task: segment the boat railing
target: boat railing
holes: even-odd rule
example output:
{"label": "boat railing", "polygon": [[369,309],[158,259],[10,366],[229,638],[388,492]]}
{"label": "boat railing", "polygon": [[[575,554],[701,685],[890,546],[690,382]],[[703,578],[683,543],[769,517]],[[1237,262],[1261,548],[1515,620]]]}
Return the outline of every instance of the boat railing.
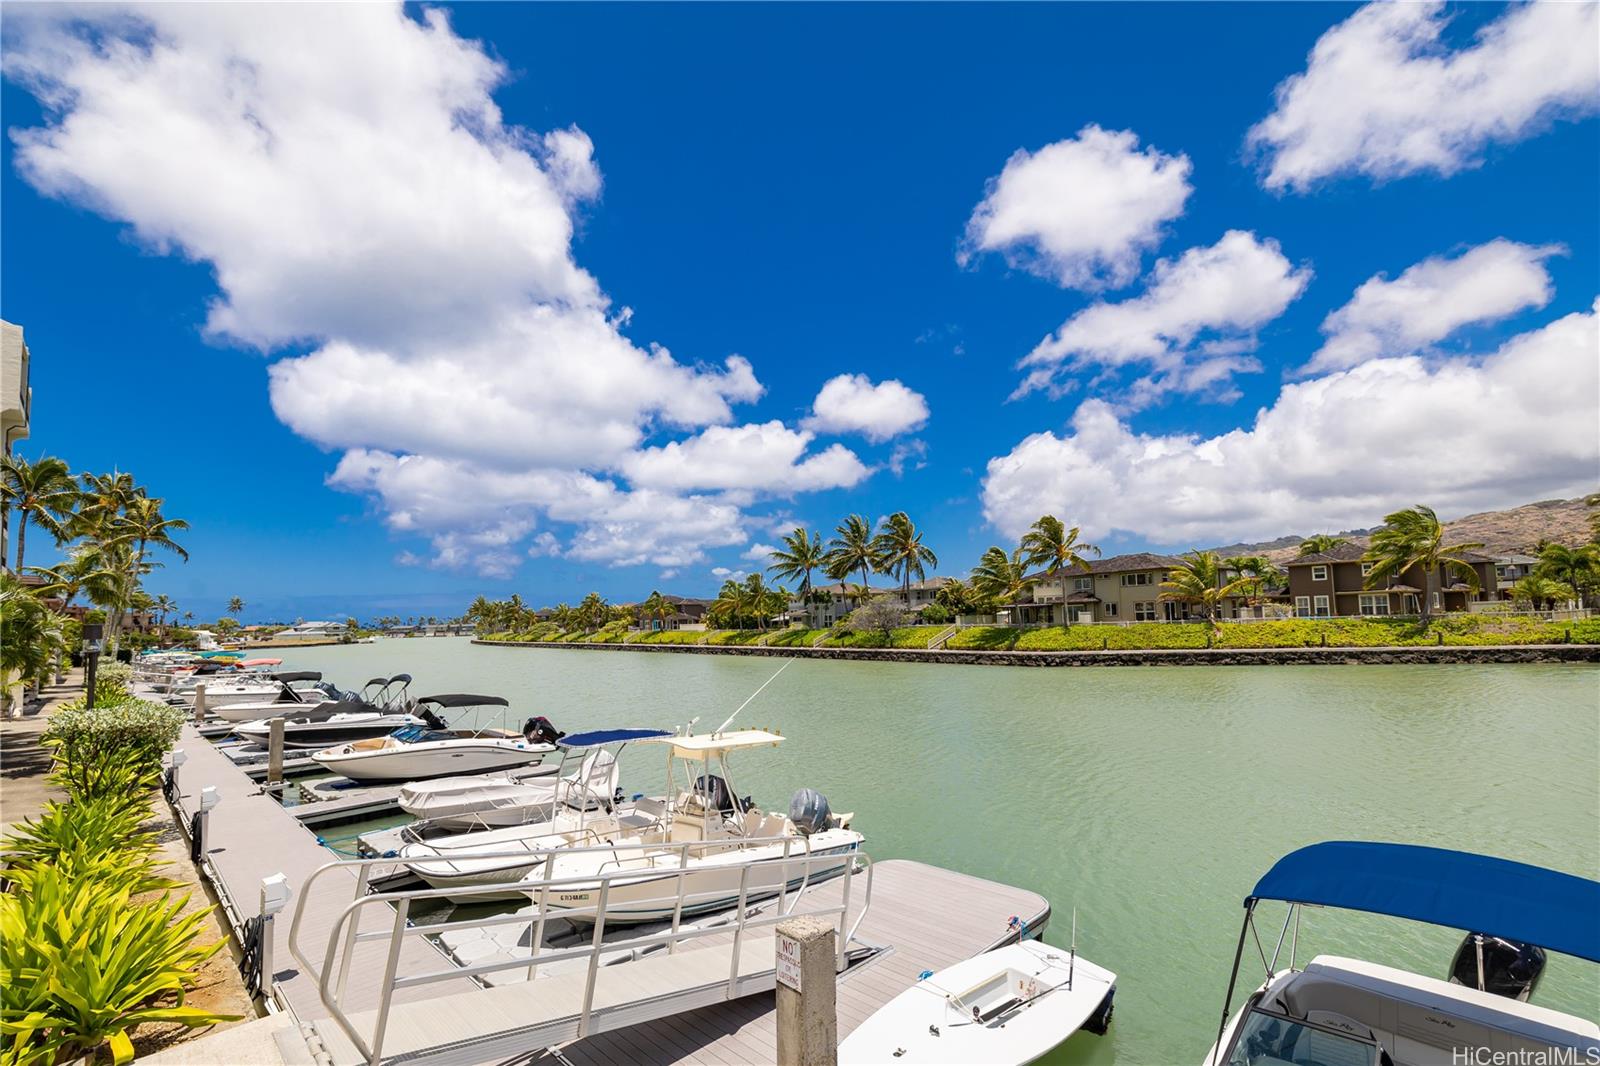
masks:
{"label": "boat railing", "polygon": [[[693,891],[689,874],[707,870],[689,866],[693,853],[728,844],[720,840],[571,847],[548,850],[522,880],[477,885],[368,891],[374,867],[394,867],[394,858],[347,859],[327,863],[309,875],[298,896],[287,942],[292,956],[316,979],[320,1000],[369,1064],[378,1065],[395,993],[404,989],[521,968],[531,981],[539,967],[574,960],[587,961],[586,978],[576,1032],[579,1039],[589,1034],[596,982],[603,955],[620,949],[603,941],[612,887],[659,879],[664,891],[649,902],[674,907],[668,930],[626,940],[632,958],[661,949],[672,955],[684,943],[712,936],[733,934],[726,995],[737,997],[742,944],[747,931],[775,926],[792,915],[819,865],[828,878],[843,878],[838,904],[807,908],[806,914],[835,920],[836,971],[843,972],[851,944],[872,902],[873,867],[869,856],[858,848],[794,851],[803,837],[750,838],[747,845],[783,845],[783,854],[718,864],[711,869],[722,876],[738,873],[737,903],[729,921],[711,926],[685,926],[683,917],[698,901],[728,898],[726,886]],[[399,972],[405,938],[508,924],[531,925],[530,959],[505,958],[464,966],[449,965],[416,973]],[[364,1036],[352,1020],[346,998],[348,979],[358,944],[387,942],[371,1036]],[[506,914],[449,922],[448,926],[414,925],[410,919],[413,904],[437,900],[464,903],[504,899],[507,893],[526,893],[535,904],[533,913]],[[309,900],[335,871],[355,871],[354,897],[337,912],[322,950],[308,950],[300,938]],[[670,852],[678,861],[662,875],[662,869],[621,868],[561,877],[553,876],[557,858],[636,851],[649,859]],[[548,918],[592,920],[592,934],[579,946],[543,951]],[[450,857],[454,859],[528,859],[528,851],[483,850]],[[392,918],[380,928],[361,930],[362,917],[371,909],[392,906]],[[549,907],[551,893],[589,894],[592,905]],[[757,900],[777,898],[773,912],[751,908],[752,892]],[[777,883],[752,884],[752,873],[777,874]],[[854,880],[863,878],[853,919],[851,915]]]}

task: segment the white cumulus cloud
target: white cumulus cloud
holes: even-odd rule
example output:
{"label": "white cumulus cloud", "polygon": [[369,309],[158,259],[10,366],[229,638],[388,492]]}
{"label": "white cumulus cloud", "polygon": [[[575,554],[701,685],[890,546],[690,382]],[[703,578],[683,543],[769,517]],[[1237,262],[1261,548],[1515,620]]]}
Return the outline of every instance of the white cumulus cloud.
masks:
{"label": "white cumulus cloud", "polygon": [[1448,20],[1442,2],[1372,3],[1325,33],[1312,49],[1306,69],[1277,86],[1275,110],[1250,130],[1246,144],[1265,160],[1263,182],[1268,188],[1304,191],[1326,177],[1356,172],[1380,181],[1425,171],[1448,175],[1477,164],[1488,144],[1516,142],[1542,130],[1555,118],[1593,113],[1600,101],[1600,5],[1584,2],[1515,4],[1480,30],[1471,46],[1453,50],[1439,40]]}
{"label": "white cumulus cloud", "polygon": [[1192,189],[1189,180],[1192,165],[1186,155],[1168,155],[1151,146],[1141,149],[1138,136],[1130,131],[1108,131],[1091,123],[1074,137],[1050,144],[1033,153],[1019,149],[992,180],[969,221],[960,259],[965,264],[977,253],[1000,251],[1009,263],[1072,288],[1093,289],[1126,285],[1138,275],[1141,255],[1160,243],[1165,224],[1180,216]]}
{"label": "white cumulus cloud", "polygon": [[1378,274],[1361,285],[1347,304],[1331,313],[1322,324],[1328,341],[1300,371],[1307,375],[1351,367],[1373,358],[1412,354],[1448,337],[1464,326],[1499,320],[1521,310],[1546,306],[1553,296],[1553,285],[1543,261],[1563,251],[1558,245],[1532,246],[1501,239],[1466,250],[1454,258],[1432,257],[1414,265],[1392,280]]}
{"label": "white cumulus cloud", "polygon": [[[734,407],[764,393],[747,359],[679,359],[661,345],[636,343],[622,332],[628,320],[572,255],[577,212],[599,200],[603,183],[590,136],[575,125],[537,132],[506,122],[493,98],[508,69],[477,42],[457,36],[442,9],[368,3],[327,5],[181,4],[7,7],[4,73],[40,98],[45,118],[36,128],[13,130],[19,173],[37,189],[124,223],[148,249],[210,265],[218,286],[205,323],[209,336],[268,352],[272,408],[287,426],[320,446],[343,452],[328,483],[375,499],[391,530],[427,540],[432,553],[403,552],[405,560],[502,576],[528,556],[554,553],[615,565],[698,562],[706,548],[745,543],[743,505],[775,482],[757,473],[735,474],[701,431],[735,423]],[[781,491],[855,483],[866,471],[842,445],[792,463]],[[567,547],[549,530],[523,543],[546,520],[573,526]],[[690,489],[735,487],[744,495],[690,495]],[[651,446],[667,434],[689,434],[680,446]],[[636,468],[649,484],[617,476]]]}
{"label": "white cumulus cloud", "polygon": [[857,485],[869,472],[852,451],[837,443],[814,455],[804,455],[815,436],[811,432],[792,430],[776,420],[761,424],[710,427],[693,437],[632,453],[622,462],[623,470],[634,485],[673,490],[701,489],[761,491],[784,494]]}
{"label": "white cumulus cloud", "polygon": [[802,422],[803,429],[823,433],[857,433],[876,444],[925,425],[929,416],[929,408],[923,395],[892,379],[875,384],[864,374],[841,374],[826,381],[814,401],[811,415]]}
{"label": "white cumulus cloud", "polygon": [[1077,313],[1025,357],[1019,365],[1029,371],[1014,396],[1039,389],[1064,390],[1059,378],[1065,373],[1099,368],[1113,370],[1134,365],[1149,372],[1121,397],[1123,406],[1140,407],[1165,391],[1210,391],[1226,399],[1228,377],[1237,372],[1260,369],[1249,353],[1257,329],[1276,318],[1304,291],[1312,271],[1289,262],[1276,241],[1233,229],[1212,246],[1192,248],[1176,258],[1156,262],[1143,294],[1120,302],[1097,302]]}
{"label": "white cumulus cloud", "polygon": [[1600,306],[1514,338],[1483,358],[1458,357],[1430,363],[1418,357],[1375,359],[1348,370],[1285,386],[1272,406],[1261,409],[1252,424],[1214,437],[1136,433],[1101,399],[1081,403],[1066,433],[1037,432],[988,464],[983,487],[984,515],[1007,536],[1017,537],[1042,513],[1056,513],[1098,538],[1118,529],[1173,548],[1277,535],[1298,530],[1369,525],[1394,508],[1424,501],[1446,514],[1459,514],[1592,490],[1600,469]]}

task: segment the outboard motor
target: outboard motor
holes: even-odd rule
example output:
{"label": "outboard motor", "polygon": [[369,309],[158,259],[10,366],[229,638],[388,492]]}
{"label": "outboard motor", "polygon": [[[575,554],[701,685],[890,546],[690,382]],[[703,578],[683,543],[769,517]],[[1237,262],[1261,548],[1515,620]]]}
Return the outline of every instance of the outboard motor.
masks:
{"label": "outboard motor", "polygon": [[1512,940],[1469,932],[1458,949],[1449,970],[1450,982],[1526,1002],[1531,997],[1542,975],[1547,959],[1545,951],[1537,946]]}
{"label": "outboard motor", "polygon": [[564,731],[557,730],[545,716],[536,716],[529,719],[523,727],[523,736],[530,743],[548,743],[553,744],[566,735]]}
{"label": "outboard motor", "polygon": [[693,792],[704,799],[708,809],[724,815],[733,813],[736,809],[733,795],[724,778],[717,775],[702,775],[694,781]]}
{"label": "outboard motor", "polygon": [[827,799],[819,792],[807,787],[796,792],[791,799],[788,817],[801,835],[808,836],[827,830],[831,817],[831,812]]}

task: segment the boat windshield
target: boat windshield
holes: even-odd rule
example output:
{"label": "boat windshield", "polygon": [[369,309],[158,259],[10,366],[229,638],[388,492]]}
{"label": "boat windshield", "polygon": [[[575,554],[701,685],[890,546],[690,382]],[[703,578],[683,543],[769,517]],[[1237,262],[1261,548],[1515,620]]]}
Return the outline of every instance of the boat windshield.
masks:
{"label": "boat windshield", "polygon": [[1390,1062],[1372,1038],[1359,1036],[1330,1027],[1256,1008],[1245,1016],[1227,1062],[1228,1066],[1377,1066]]}

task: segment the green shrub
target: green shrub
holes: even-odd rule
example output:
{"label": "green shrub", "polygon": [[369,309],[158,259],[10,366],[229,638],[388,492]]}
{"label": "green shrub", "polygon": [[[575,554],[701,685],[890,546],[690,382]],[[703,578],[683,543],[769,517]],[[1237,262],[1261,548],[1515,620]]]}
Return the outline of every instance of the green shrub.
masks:
{"label": "green shrub", "polygon": [[47,865],[37,870],[24,890],[0,895],[0,1031],[7,1037],[0,1059],[7,1063],[50,1063],[65,1054],[91,1052],[108,1041],[114,1063],[124,1064],[134,1057],[128,1030],[143,1022],[204,1026],[231,1018],[184,1005],[185,988],[193,983],[197,967],[223,946],[222,940],[203,947],[195,943],[207,913],[203,910],[179,917],[188,897],[135,901],[133,887],[102,878],[83,878]]}
{"label": "green shrub", "polygon": [[124,775],[148,775],[158,772],[161,759],[177,740],[186,717],[182,709],[140,700],[126,698],[111,705],[89,709],[80,698],[55,710],[41,739],[52,748],[63,783],[76,795],[93,794],[115,785]]}
{"label": "green shrub", "polygon": [[773,634],[767,642],[768,646],[783,647],[798,647],[809,646],[824,638],[831,632],[827,629],[815,629],[800,627],[792,627]]}
{"label": "green shrub", "polygon": [[630,638],[630,642],[645,644],[698,644],[704,642],[708,636],[707,631],[687,630],[666,630],[640,634],[636,638]]}
{"label": "green shrub", "polygon": [[752,630],[722,630],[712,632],[707,638],[706,643],[716,645],[750,645],[767,643],[767,638],[772,635],[772,631]]}
{"label": "green shrub", "polygon": [[158,832],[147,824],[151,816],[147,790],[75,799],[69,803],[50,802],[38,820],[26,820],[14,826],[3,846],[11,863],[5,877],[22,891],[28,892],[42,869],[54,869],[73,879],[111,879],[137,893],[178,887],[178,883],[158,875],[159,865],[153,857]]}
{"label": "green shrub", "polygon": [[945,647],[952,649],[977,650],[1010,650],[1025,631],[1017,628],[994,626],[980,626],[961,629],[948,640]]}

